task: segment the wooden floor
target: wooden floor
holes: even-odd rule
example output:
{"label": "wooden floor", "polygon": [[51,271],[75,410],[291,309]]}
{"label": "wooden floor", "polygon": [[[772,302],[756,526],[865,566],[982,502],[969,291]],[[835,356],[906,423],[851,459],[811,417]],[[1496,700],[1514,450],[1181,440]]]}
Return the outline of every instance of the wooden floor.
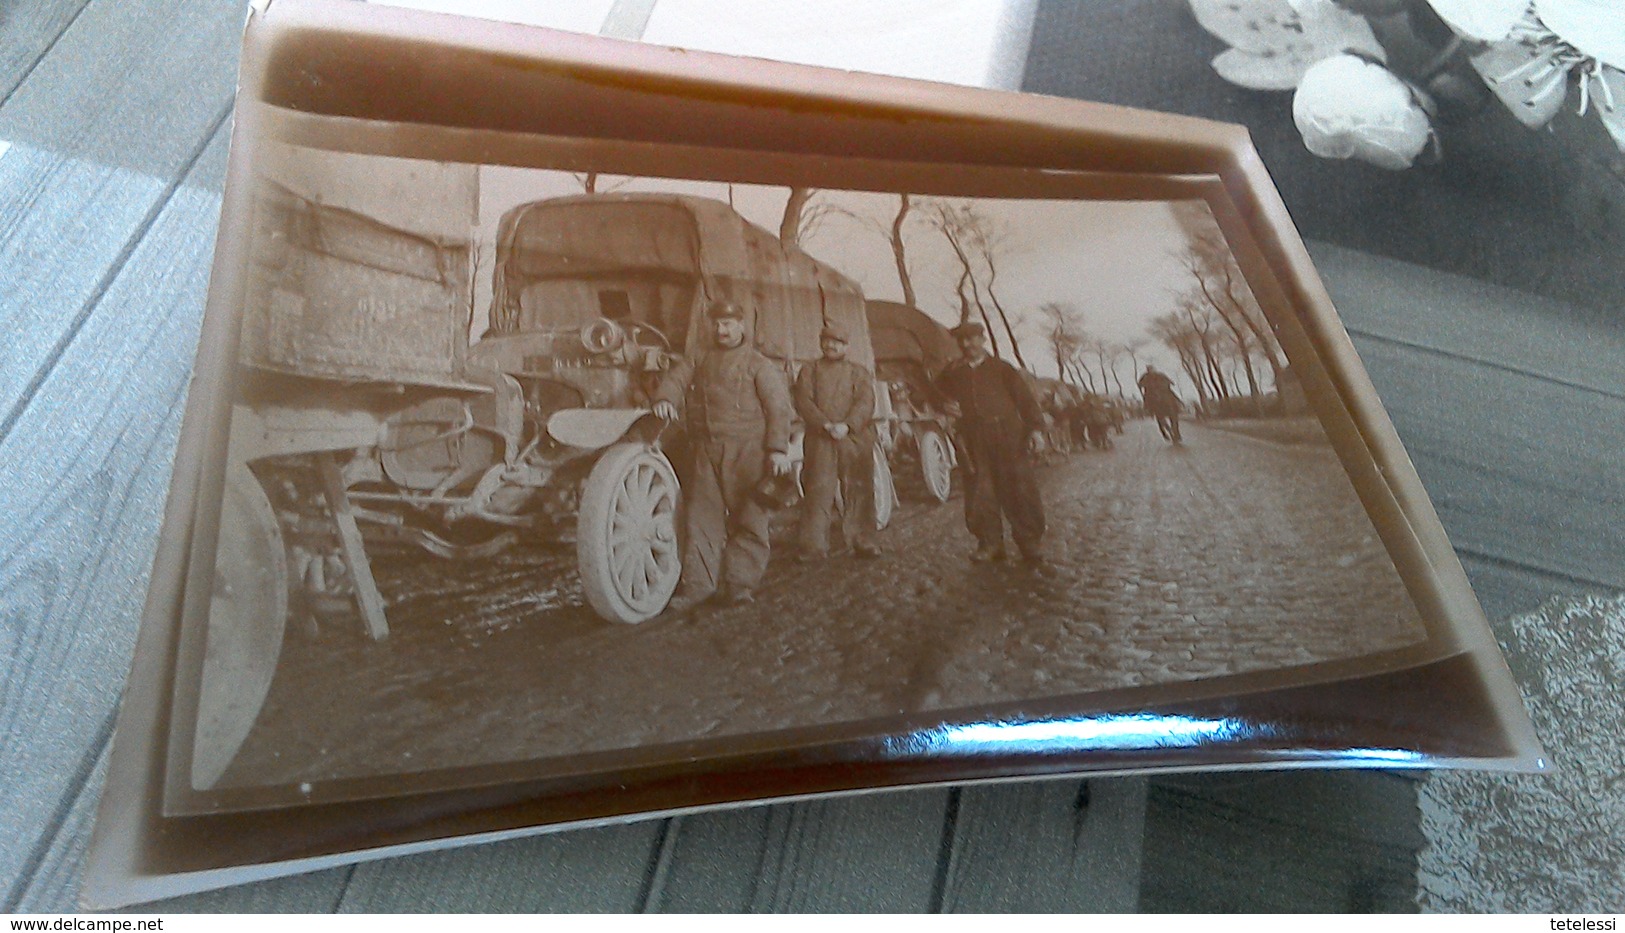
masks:
{"label": "wooden floor", "polygon": [[[239,0],[36,0],[0,9],[0,208],[0,580],[0,893],[0,912],[70,910],[161,515],[203,302],[219,202],[242,6]],[[1060,781],[904,792],[683,817],[381,862],[186,898],[161,909],[255,911],[835,911],[1410,910],[1419,837],[1413,779],[1378,773],[1283,773]],[[1618,329],[1553,302],[1331,247],[1314,246],[1325,277],[1492,619],[1528,609],[1557,594],[1624,589],[1625,338]]]}

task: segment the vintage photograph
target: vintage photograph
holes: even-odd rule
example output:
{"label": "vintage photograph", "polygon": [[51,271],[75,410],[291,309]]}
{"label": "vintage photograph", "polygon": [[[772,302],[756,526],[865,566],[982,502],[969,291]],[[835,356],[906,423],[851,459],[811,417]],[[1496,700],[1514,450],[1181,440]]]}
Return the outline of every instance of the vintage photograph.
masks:
{"label": "vintage photograph", "polygon": [[181,671],[175,747],[189,790],[292,788],[693,743],[835,725],[952,716],[1049,698],[1162,688],[1279,671],[1281,684],[1314,682],[1325,665],[1415,648],[1430,636],[1304,387],[1304,359],[1291,358],[1204,200],[944,193],[942,182],[866,187],[763,182],[761,171],[730,176],[433,162],[276,145],[256,162],[223,482],[213,560],[193,561],[192,639],[204,636],[194,678]]}

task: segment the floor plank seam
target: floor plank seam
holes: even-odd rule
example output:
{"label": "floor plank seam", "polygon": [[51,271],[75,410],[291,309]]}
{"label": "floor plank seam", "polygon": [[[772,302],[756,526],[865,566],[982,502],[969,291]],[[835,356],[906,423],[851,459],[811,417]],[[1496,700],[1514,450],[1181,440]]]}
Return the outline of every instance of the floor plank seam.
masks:
{"label": "floor plank seam", "polygon": [[1073,864],[1077,863],[1084,850],[1086,839],[1088,835],[1091,797],[1091,786],[1088,778],[1079,782],[1072,804],[1073,815],[1072,834],[1069,856]]}
{"label": "floor plank seam", "polygon": [[943,819],[943,827],[928,906],[928,912],[939,915],[944,912],[950,887],[953,883],[958,860],[957,855],[957,827],[963,791],[956,786],[949,791]]}
{"label": "floor plank seam", "polygon": [[34,882],[38,873],[48,857],[57,838],[70,819],[73,809],[87,790],[90,778],[113,734],[117,711],[116,706],[105,717],[92,743],[73,772],[67,786],[35,842],[0,906],[0,913],[15,913],[22,899]]}
{"label": "floor plank seam", "polygon": [[1594,493],[1574,482],[1559,482],[1571,476],[1578,476],[1582,479],[1596,479],[1591,473],[1575,470],[1560,476],[1549,466],[1539,476],[1531,476],[1528,472],[1508,466],[1487,464],[1484,457],[1456,453],[1462,445],[1446,443],[1439,444],[1411,442],[1406,446],[1420,458],[1454,467],[1463,472],[1480,474],[1484,478],[1523,486],[1544,496],[1571,499],[1578,495],[1595,494],[1601,504],[1616,505],[1625,504],[1619,495],[1611,495],[1613,486],[1604,480],[1591,483],[1601,492]]}
{"label": "floor plank seam", "polygon": [[[1302,829],[1305,825],[1300,817],[1285,818],[1272,815],[1252,805],[1240,805],[1200,792],[1175,788],[1164,785],[1161,790],[1178,799],[1183,806],[1212,813],[1225,824],[1234,826],[1251,825],[1291,831]],[[1392,847],[1394,843],[1361,835],[1356,831],[1347,831],[1323,823],[1317,831],[1328,840],[1322,845],[1332,849],[1332,843],[1353,844],[1383,850]]]}
{"label": "floor plank seam", "polygon": [[183,185],[185,180],[231,115],[232,103],[228,101],[208,130],[143,218],[58,340],[24,388],[0,425],[0,444],[8,437],[32,401],[113,285],[160,215]]}
{"label": "floor plank seam", "polygon": [[675,850],[684,817],[676,816],[665,820],[658,833],[647,875],[646,882],[640,898],[640,913],[660,913],[666,885],[675,857]]}
{"label": "floor plank seam", "polygon": [[1486,564],[1501,569],[1519,571],[1531,575],[1558,581],[1585,590],[1602,590],[1615,594],[1625,591],[1625,583],[1605,581],[1529,564],[1512,558],[1507,558],[1474,548],[1457,545],[1454,549],[1460,557]]}
{"label": "floor plank seam", "polygon": [[1521,376],[1565,388],[1597,395],[1614,400],[1625,401],[1625,393],[1610,390],[1520,367],[1464,353],[1444,349],[1403,339],[1379,334],[1349,326],[1348,333],[1353,337],[1413,350],[1440,358],[1479,365],[1498,371]]}
{"label": "floor plank seam", "polygon": [[83,0],[79,7],[34,60],[30,63],[12,86],[0,98],[0,112],[8,104],[15,94],[28,80],[41,63],[47,58],[66,34],[71,31],[81,16],[90,4],[91,0]]}
{"label": "floor plank seam", "polygon": [[328,912],[335,915],[341,912],[346,898],[351,887],[359,866],[353,863],[344,869],[344,877],[331,907]]}

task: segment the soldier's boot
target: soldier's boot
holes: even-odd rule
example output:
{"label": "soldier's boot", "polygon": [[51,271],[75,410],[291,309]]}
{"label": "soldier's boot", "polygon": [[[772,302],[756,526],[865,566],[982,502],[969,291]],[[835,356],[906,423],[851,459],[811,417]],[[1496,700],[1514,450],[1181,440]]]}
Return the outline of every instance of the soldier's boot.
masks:
{"label": "soldier's boot", "polygon": [[870,559],[877,558],[881,555],[881,551],[879,547],[871,542],[859,542],[853,546],[853,552],[856,557],[863,559]]}
{"label": "soldier's boot", "polygon": [[979,563],[1003,561],[1007,558],[1004,549],[1001,545],[982,543],[970,556],[970,561]]}

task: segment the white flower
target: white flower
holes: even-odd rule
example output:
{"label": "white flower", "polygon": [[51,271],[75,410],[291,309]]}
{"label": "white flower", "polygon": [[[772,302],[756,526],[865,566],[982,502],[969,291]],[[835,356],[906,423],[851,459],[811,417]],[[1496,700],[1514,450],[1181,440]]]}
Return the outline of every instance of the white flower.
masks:
{"label": "white flower", "polygon": [[1554,34],[1582,55],[1615,69],[1625,70],[1625,6],[1617,0],[1535,0],[1535,11],[1540,21]]}
{"label": "white flower", "polygon": [[[1543,127],[1557,114],[1573,88],[1578,88],[1580,114],[1594,109],[1621,150],[1625,152],[1625,5],[1618,0],[1534,0],[1525,4],[1522,16],[1470,59],[1495,94],[1519,120],[1531,127]],[[1429,0],[1437,9],[1445,0]]]}
{"label": "white flower", "polygon": [[1463,37],[1481,42],[1495,42],[1506,38],[1531,5],[1529,0],[1428,0],[1435,12],[1454,30]]}
{"label": "white flower", "polygon": [[1317,63],[1307,71],[1293,99],[1293,117],[1308,149],[1319,157],[1344,159],[1354,157],[1389,170],[1407,169],[1427,145],[1432,134],[1430,121],[1410,87],[1383,67],[1352,55],[1337,55]]}

